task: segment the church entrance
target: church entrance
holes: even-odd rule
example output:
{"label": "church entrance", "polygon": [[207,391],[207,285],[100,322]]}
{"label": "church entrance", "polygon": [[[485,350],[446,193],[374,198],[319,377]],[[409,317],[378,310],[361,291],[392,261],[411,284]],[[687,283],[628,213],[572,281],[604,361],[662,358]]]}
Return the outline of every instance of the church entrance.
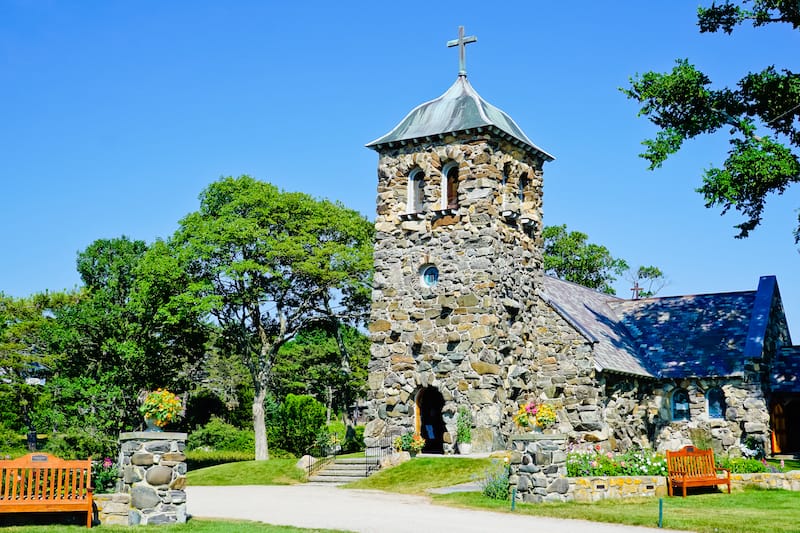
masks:
{"label": "church entrance", "polygon": [[774,454],[800,454],[800,395],[794,394],[777,396],[773,401],[770,413],[772,436],[772,446]]}
{"label": "church entrance", "polygon": [[419,427],[418,429],[420,434],[425,440],[424,453],[432,453],[443,454],[443,438],[445,431],[445,425],[443,420],[442,411],[444,404],[444,400],[442,394],[434,387],[425,387],[418,392],[416,402]]}

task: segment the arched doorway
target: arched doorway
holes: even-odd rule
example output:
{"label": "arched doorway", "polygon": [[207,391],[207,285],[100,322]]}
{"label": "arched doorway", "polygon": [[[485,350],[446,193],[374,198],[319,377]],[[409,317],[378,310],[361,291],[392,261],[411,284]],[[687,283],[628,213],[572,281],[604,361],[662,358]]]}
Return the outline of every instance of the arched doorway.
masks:
{"label": "arched doorway", "polygon": [[785,454],[797,454],[800,450],[800,395],[794,394],[784,394],[776,397],[773,401],[771,410],[772,448],[772,452],[776,454],[780,453]]}
{"label": "arched doorway", "polygon": [[425,440],[425,446],[422,452],[443,454],[443,438],[445,431],[445,425],[443,420],[442,411],[444,404],[444,399],[441,393],[434,387],[425,387],[419,391],[416,402],[418,415],[417,420],[419,425],[418,430],[420,434]]}

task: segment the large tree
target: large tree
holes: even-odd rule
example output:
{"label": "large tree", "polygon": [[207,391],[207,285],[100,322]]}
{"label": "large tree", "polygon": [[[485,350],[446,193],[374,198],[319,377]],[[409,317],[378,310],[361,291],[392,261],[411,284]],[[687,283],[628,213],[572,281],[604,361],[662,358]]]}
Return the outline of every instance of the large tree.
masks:
{"label": "large tree", "polygon": [[[730,128],[730,149],[722,166],[705,169],[702,186],[696,190],[704,195],[707,207],[720,206],[723,214],[732,209],[741,213],[746,220],[735,226],[738,230],[737,238],[747,237],[760,223],[766,200],[771,193],[780,194],[800,179],[800,160],[798,156],[800,145],[800,74],[770,66],[759,72],[746,74],[734,88],[713,88],[711,79],[686,59],[680,59],[670,73],[649,72],[631,78],[631,85],[624,93],[641,104],[640,112],[659,128],[655,138],[643,142],[647,149],[641,156],[649,161],[651,170],[661,166],[668,156],[678,151],[685,140]],[[710,8],[698,8],[698,25],[701,32],[723,32],[730,34],[739,24],[751,24],[756,27],[772,24],[789,24],[796,31],[800,26],[800,4],[795,0],[740,0],[735,2],[712,3]],[[795,243],[800,242],[800,218],[794,231]]]}
{"label": "large tree", "polygon": [[613,257],[608,249],[604,246],[588,242],[588,235],[578,231],[568,231],[566,224],[558,226],[546,226],[543,230],[544,247],[543,252],[543,259],[545,272],[550,275],[610,294],[615,294],[612,283],[629,268],[625,260]]}
{"label": "large tree", "polygon": [[256,460],[269,459],[264,408],[264,402],[270,389],[274,362],[280,348],[301,330],[315,323],[357,323],[365,318],[368,300],[368,283],[372,267],[372,225],[364,217],[340,204],[316,199],[302,193],[283,192],[274,186],[246,176],[224,178],[212,184],[201,193],[199,210],[184,217],[172,241],[193,279],[187,294],[220,325],[225,346],[241,357],[251,376],[254,392],[252,411],[256,442]]}

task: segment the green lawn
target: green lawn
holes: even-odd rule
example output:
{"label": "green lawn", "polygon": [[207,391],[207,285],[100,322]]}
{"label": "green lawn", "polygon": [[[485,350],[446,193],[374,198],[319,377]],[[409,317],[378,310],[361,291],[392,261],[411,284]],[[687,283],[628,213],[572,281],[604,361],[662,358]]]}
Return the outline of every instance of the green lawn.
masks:
{"label": "green lawn", "polygon": [[346,488],[372,489],[411,494],[419,494],[424,493],[426,489],[450,486],[472,481],[483,476],[484,472],[493,462],[489,459],[475,459],[444,457],[434,458],[418,457],[395,467],[379,471],[365,480],[347,484]]}
{"label": "green lawn", "polygon": [[[664,513],[663,528],[689,530],[701,533],[787,533],[800,531],[800,493],[780,490],[749,490],[740,492],[691,495],[687,498],[673,497],[663,497]],[[655,527],[658,522],[658,498],[637,499],[624,500],[606,500],[594,503],[576,503],[516,504],[516,513],[561,518],[568,518],[633,525]],[[478,493],[457,493],[433,496],[435,503],[510,512],[510,502],[491,500]]]}
{"label": "green lawn", "polygon": [[204,485],[219,486],[242,485],[285,485],[294,484],[305,481],[306,477],[305,471],[296,467],[297,459],[271,459],[267,461],[246,461],[223,464],[187,472],[187,481],[189,485],[199,486]]}
{"label": "green lawn", "polygon": [[[119,533],[135,531],[169,533],[301,533],[312,533],[316,532],[323,533],[343,533],[339,530],[317,529],[307,529],[284,526],[275,526],[256,522],[242,521],[191,519],[186,524],[139,526],[133,528],[125,526],[100,526],[99,530]],[[85,525],[75,526],[47,525],[49,526],[15,526],[2,528],[3,533],[77,533],[81,531],[86,531]]]}

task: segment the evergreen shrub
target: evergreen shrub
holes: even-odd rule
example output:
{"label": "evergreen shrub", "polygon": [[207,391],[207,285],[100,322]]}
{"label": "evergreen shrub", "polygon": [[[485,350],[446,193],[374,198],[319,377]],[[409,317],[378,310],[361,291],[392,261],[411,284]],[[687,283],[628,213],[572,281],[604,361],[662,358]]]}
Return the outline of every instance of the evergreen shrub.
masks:
{"label": "evergreen shrub", "polygon": [[241,429],[229,424],[217,417],[212,417],[206,425],[195,429],[189,435],[187,441],[187,448],[191,450],[203,449],[208,450],[246,452],[254,454],[255,445],[254,432],[249,429]]}
{"label": "evergreen shrub", "polygon": [[326,417],[326,411],[325,406],[311,396],[288,394],[279,408],[273,424],[269,429],[271,446],[283,449],[298,456],[302,456],[312,448],[325,425]]}

